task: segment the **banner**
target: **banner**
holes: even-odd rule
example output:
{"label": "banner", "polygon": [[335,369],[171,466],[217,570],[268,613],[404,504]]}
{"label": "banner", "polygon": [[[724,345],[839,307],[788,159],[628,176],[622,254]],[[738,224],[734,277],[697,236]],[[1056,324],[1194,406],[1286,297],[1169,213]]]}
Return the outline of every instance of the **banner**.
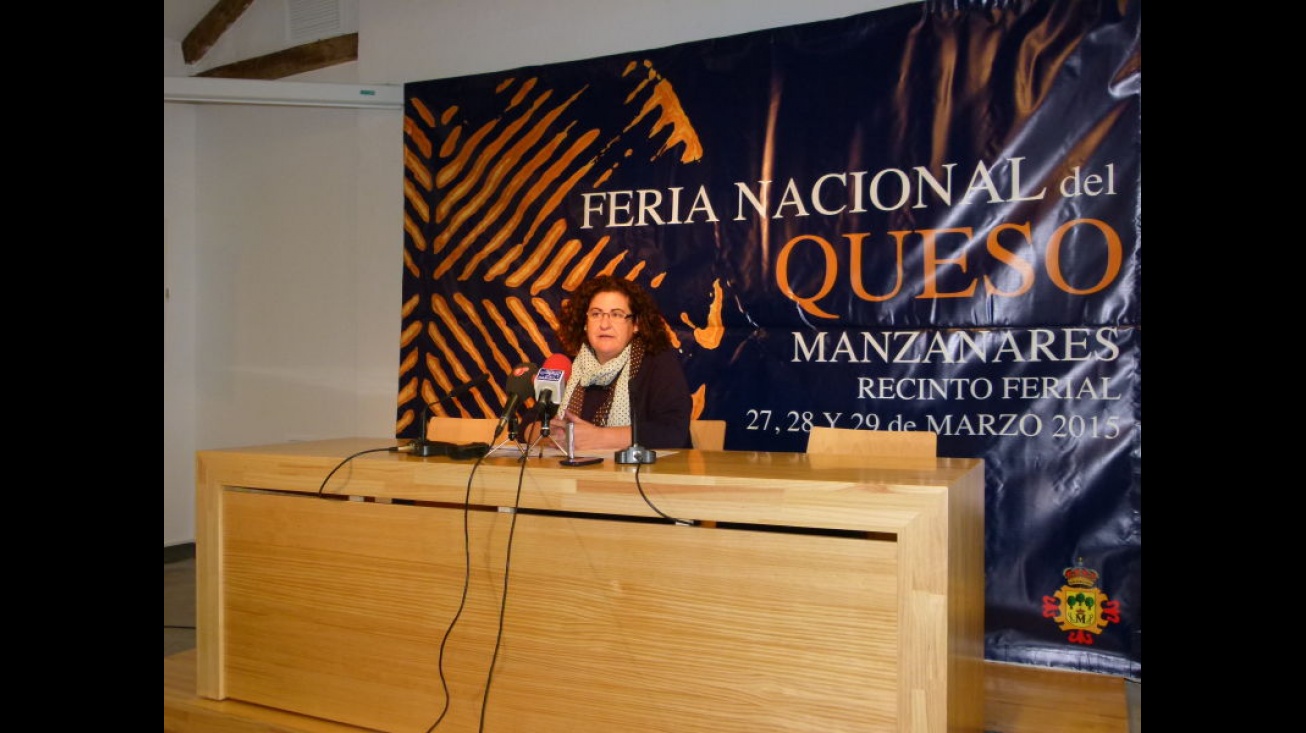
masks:
{"label": "banner", "polygon": [[[404,258],[403,327],[396,435],[415,438],[422,407],[469,417],[498,416],[507,372],[520,361],[540,363],[556,349],[552,331],[562,303],[582,280],[603,272],[637,280],[653,291],[672,329],[700,418],[726,420],[729,450],[803,451],[811,425],[871,430],[932,430],[943,456],[984,458],[986,465],[986,658],[1141,678],[1141,2],[1078,0],[986,2],[918,3],[832,20],[612,56],[405,85]],[[491,373],[489,386],[440,402],[460,383]]]}

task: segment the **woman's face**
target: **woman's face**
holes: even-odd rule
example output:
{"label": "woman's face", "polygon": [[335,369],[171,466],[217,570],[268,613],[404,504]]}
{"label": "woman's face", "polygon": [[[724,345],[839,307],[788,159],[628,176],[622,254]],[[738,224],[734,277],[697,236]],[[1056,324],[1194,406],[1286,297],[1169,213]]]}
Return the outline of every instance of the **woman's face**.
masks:
{"label": "woman's face", "polygon": [[586,333],[587,341],[595,353],[599,362],[603,363],[620,354],[638,331],[638,327],[635,323],[627,296],[619,292],[599,292],[592,297],[587,310]]}

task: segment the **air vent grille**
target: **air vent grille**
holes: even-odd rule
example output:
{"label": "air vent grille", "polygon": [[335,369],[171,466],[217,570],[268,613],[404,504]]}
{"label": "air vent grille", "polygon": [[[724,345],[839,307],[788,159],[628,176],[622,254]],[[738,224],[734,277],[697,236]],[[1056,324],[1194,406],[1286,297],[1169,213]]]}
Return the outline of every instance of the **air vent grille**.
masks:
{"label": "air vent grille", "polygon": [[340,0],[286,0],[288,21],[287,25],[289,38],[292,43],[299,44],[336,36],[342,33],[342,26]]}

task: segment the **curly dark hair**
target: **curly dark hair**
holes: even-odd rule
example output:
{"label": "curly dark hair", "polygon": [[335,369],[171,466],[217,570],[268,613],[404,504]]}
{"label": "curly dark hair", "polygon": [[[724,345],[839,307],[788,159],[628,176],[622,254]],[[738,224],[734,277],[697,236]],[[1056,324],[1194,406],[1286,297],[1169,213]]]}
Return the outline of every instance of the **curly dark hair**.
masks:
{"label": "curly dark hair", "polygon": [[639,327],[634,337],[643,341],[647,353],[657,353],[672,346],[667,325],[653,297],[636,282],[609,275],[600,275],[583,282],[563,305],[557,329],[557,335],[564,353],[574,356],[586,342],[587,311],[594,296],[602,292],[618,292],[627,296],[635,322]]}

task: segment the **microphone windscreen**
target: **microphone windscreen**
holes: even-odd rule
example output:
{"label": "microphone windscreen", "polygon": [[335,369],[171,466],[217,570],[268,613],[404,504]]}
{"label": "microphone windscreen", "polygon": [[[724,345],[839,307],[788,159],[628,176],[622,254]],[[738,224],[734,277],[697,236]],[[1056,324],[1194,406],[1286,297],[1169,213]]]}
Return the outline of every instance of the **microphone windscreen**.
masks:
{"label": "microphone windscreen", "polygon": [[540,369],[553,369],[562,371],[564,383],[569,378],[572,368],[572,360],[564,354],[558,353],[554,353],[547,358]]}
{"label": "microphone windscreen", "polygon": [[533,377],[538,370],[535,364],[527,361],[514,367],[509,373],[505,383],[505,390],[508,395],[503,412],[496,427],[494,435],[496,439],[508,423],[515,420],[516,414],[522,407],[524,402],[534,397]]}
{"label": "microphone windscreen", "polygon": [[547,358],[543,365],[537,373],[534,384],[537,401],[544,402],[555,406],[560,403],[572,365],[571,360],[564,355],[555,353]]}
{"label": "microphone windscreen", "polygon": [[510,396],[516,394],[519,400],[531,400],[535,395],[533,380],[538,369],[533,362],[525,362],[515,366],[509,374],[505,384],[505,390]]}

